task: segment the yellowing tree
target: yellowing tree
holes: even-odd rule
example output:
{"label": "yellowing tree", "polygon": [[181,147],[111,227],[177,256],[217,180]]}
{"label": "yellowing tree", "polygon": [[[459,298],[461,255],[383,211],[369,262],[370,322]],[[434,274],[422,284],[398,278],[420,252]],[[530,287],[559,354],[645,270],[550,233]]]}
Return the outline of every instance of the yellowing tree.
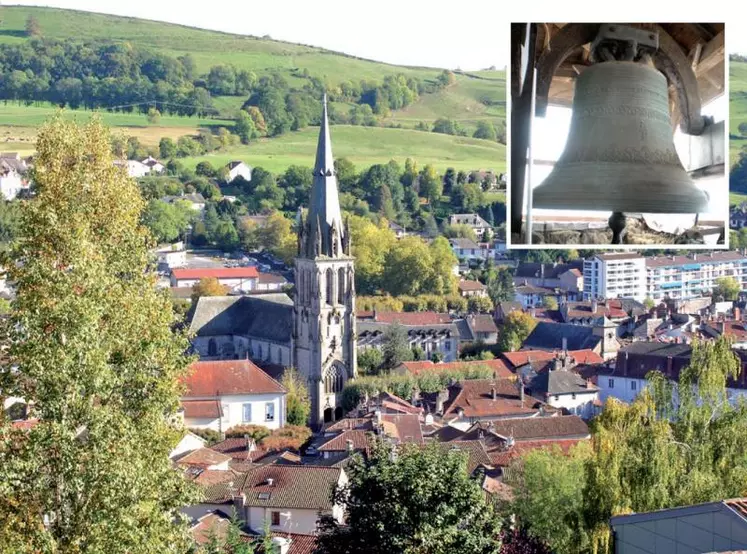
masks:
{"label": "yellowing tree", "polygon": [[194,301],[203,296],[222,296],[227,294],[229,289],[226,285],[221,284],[217,278],[213,277],[207,277],[199,280],[192,288],[192,300]]}
{"label": "yellowing tree", "polygon": [[179,380],[188,366],[186,337],[173,331],[174,316],[168,295],[155,289],[156,277],[150,270],[150,234],[139,223],[144,204],[136,183],[113,165],[109,134],[98,118],[83,126],[57,117],[40,130],[33,174],[37,197],[23,205],[19,238],[3,262],[18,291],[4,332],[10,345],[8,362],[0,368],[3,393],[21,397],[32,403],[32,415],[39,423],[27,432],[0,423],[0,552],[113,553],[184,552],[188,545],[184,527],[175,523],[179,508],[194,500],[190,485],[168,459],[183,431],[172,423],[180,393]]}

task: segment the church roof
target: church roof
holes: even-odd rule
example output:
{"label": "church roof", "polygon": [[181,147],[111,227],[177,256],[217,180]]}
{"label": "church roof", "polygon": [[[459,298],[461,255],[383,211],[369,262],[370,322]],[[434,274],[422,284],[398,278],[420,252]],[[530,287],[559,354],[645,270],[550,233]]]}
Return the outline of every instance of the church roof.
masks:
{"label": "church roof", "polygon": [[285,293],[274,293],[246,296],[215,296],[198,298],[190,324],[190,330],[198,336],[238,335],[258,338],[278,342],[289,342],[291,338],[293,306],[292,300]]}
{"label": "church roof", "polygon": [[[307,249],[310,253],[315,247],[318,235],[320,235],[321,254],[327,256],[333,256],[332,229],[336,234],[335,242],[339,243],[344,233],[335,172],[328,118],[326,95],[323,102],[323,112],[320,127],[315,164],[313,172],[313,181],[308,214],[306,218],[307,226]],[[337,251],[342,251],[338,246]]]}

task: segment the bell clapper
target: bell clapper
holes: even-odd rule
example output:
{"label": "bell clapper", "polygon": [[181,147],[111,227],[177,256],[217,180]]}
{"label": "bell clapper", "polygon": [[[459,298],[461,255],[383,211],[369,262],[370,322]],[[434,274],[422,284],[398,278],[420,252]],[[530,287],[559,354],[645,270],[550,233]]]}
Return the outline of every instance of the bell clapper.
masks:
{"label": "bell clapper", "polygon": [[613,212],[608,221],[608,224],[613,233],[612,244],[623,244],[623,237],[625,233],[626,220],[625,215],[621,212]]}

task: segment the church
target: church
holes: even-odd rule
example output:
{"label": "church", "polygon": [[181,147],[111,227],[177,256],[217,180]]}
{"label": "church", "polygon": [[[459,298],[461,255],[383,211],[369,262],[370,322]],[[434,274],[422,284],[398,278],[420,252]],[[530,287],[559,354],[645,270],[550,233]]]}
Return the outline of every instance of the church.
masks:
{"label": "church", "polygon": [[312,403],[311,424],[318,424],[343,418],[342,391],[345,383],[356,376],[356,336],[354,260],[351,254],[350,232],[341,215],[325,96],[313,175],[313,182],[307,214],[298,221],[298,254],[295,260],[295,293],[293,299],[283,293],[274,293],[231,296],[202,297],[198,300],[191,317],[190,330],[193,334],[193,349],[204,360],[249,358],[263,366],[296,367],[307,380]]}

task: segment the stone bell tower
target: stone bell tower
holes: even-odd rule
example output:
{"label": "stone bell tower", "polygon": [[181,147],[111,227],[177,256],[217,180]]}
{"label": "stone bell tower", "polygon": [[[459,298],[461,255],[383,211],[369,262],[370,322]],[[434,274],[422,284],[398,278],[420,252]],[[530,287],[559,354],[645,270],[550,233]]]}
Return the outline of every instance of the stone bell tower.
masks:
{"label": "stone bell tower", "polygon": [[295,261],[295,275],[296,293],[294,303],[294,359],[300,373],[307,378],[312,402],[311,424],[319,424],[340,419],[343,415],[341,391],[346,381],[356,376],[356,336],[354,262],[351,252],[349,227],[342,221],[332,151],[325,95],[308,214],[300,217],[298,228],[298,256]]}

